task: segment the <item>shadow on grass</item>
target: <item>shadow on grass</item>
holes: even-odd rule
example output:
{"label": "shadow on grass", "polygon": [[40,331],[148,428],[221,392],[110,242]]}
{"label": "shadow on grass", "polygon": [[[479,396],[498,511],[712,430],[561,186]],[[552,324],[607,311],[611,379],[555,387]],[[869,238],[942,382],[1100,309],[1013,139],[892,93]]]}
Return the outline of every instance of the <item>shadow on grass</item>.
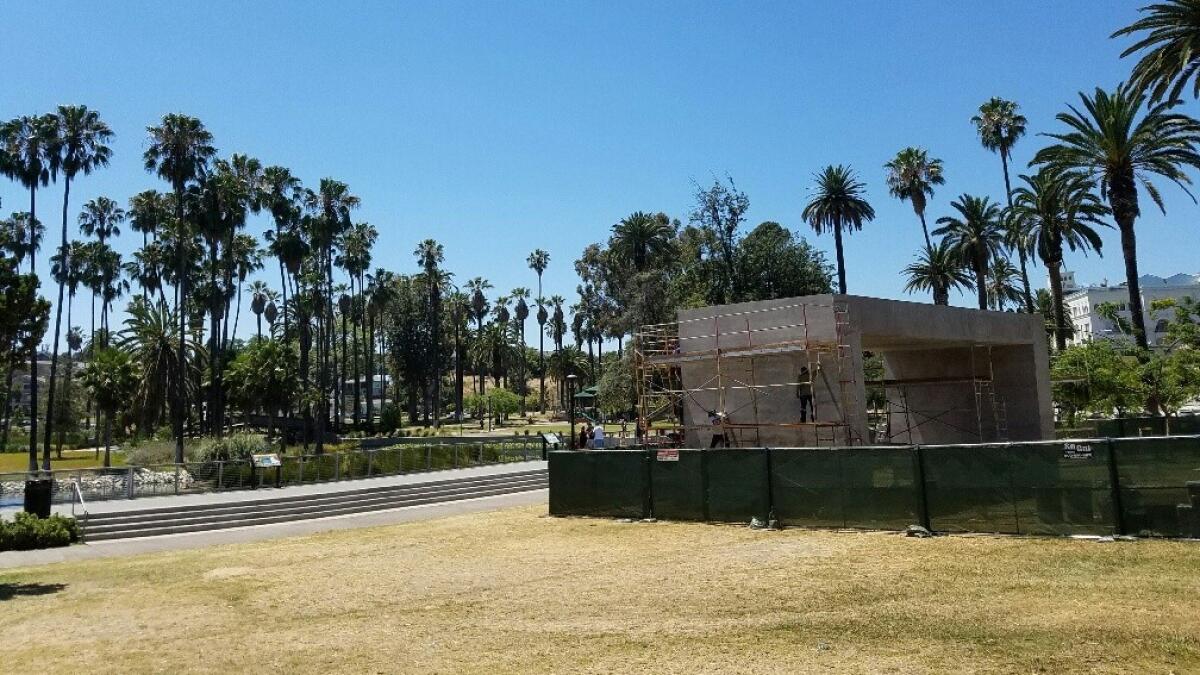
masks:
{"label": "shadow on grass", "polygon": [[58,592],[66,588],[66,584],[58,583],[47,584],[35,583],[24,584],[20,583],[0,583],[0,601],[5,601],[17,596],[35,596],[46,595]]}

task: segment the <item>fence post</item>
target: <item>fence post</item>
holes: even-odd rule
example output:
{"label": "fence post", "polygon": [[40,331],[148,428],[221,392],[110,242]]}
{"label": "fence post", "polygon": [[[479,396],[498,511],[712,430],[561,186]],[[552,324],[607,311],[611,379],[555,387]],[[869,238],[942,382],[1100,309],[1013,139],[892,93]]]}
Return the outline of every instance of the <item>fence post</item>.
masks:
{"label": "fence post", "polygon": [[223,461],[218,460],[218,490],[222,489],[223,485]]}
{"label": "fence post", "polygon": [[368,451],[368,466],[367,477],[371,477],[373,472],[373,466],[374,452]]}
{"label": "fence post", "polygon": [[334,481],[341,481],[341,461],[342,453],[335,453],[334,457],[335,461]]}
{"label": "fence post", "polygon": [[708,451],[702,448],[700,450],[700,464],[702,504],[702,520],[707,523],[710,519],[709,496],[708,463]]}
{"label": "fence post", "polygon": [[917,486],[919,515],[921,519],[921,526],[932,532],[931,524],[928,506],[923,453],[920,445],[913,446],[914,458],[915,480]]}
{"label": "fence post", "polygon": [[426,471],[430,471],[432,466],[431,457],[432,450],[432,446],[426,446]]}
{"label": "fence post", "polygon": [[459,468],[458,465],[458,445],[453,446],[454,467],[455,469]]}
{"label": "fence post", "polygon": [[656,450],[648,449],[643,452],[645,468],[645,479],[646,491],[643,509],[645,514],[645,518],[654,518],[653,479],[653,469],[656,458]]}
{"label": "fence post", "polygon": [[777,519],[774,509],[773,476],[772,451],[768,446],[763,448],[765,456],[766,476],[767,498],[767,519],[766,519],[768,526],[772,519]]}
{"label": "fence post", "polygon": [[1118,469],[1115,454],[1115,446],[1111,438],[1106,438],[1105,442],[1108,450],[1108,465],[1111,490],[1111,498],[1113,506],[1116,534],[1121,535],[1126,534],[1124,519],[1124,511],[1122,503]]}
{"label": "fence post", "polygon": [[177,496],[179,493],[180,469],[180,465],[176,463],[175,468],[175,474],[174,491]]}
{"label": "fence post", "polygon": [[131,466],[127,468],[127,478],[126,482],[127,498],[130,499],[135,499],[134,473],[135,467]]}

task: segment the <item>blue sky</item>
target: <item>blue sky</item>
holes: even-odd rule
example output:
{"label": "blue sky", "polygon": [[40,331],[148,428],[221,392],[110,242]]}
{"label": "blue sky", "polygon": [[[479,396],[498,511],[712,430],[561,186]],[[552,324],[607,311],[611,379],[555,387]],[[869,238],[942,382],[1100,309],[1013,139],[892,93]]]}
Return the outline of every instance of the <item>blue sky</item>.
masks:
{"label": "blue sky", "polygon": [[[426,236],[440,240],[457,282],[481,274],[502,290],[536,284],[523,260],[535,246],[552,252],[545,293],[572,296],[576,281],[571,263],[586,244],[605,239],[612,224],[633,210],[663,211],[687,221],[693,185],[729,173],[750,198],[749,225],[772,219],[800,232],[832,256],[832,238],[813,236],[798,218],[816,170],[829,163],[850,163],[866,182],[878,219],[847,240],[848,283],[851,293],[928,300],[903,294],[900,273],[922,241],[911,207],[886,195],[882,164],[904,145],[924,146],[945,162],[947,181],[928,206],[932,223],[959,193],[1004,195],[999,157],[980,148],[970,118],[991,95],[1017,100],[1030,121],[1030,133],[1014,151],[1019,169],[1046,140],[1035,133],[1057,129],[1053,116],[1082,89],[1116,85],[1132,66],[1108,34],[1135,19],[1137,3],[1095,0],[1032,2],[623,2],[332,3],[326,2],[6,2],[0,10],[0,117],[43,112],[60,103],[84,103],[98,110],[117,133],[112,165],[72,186],[72,210],[98,194],[124,200],[142,189],[167,187],[141,167],[146,127],[171,111],[197,116],[209,127],[222,154],[240,152],[289,167],[309,184],[329,175],[347,182],[364,202],[355,217],[381,230],[373,265],[401,271],[416,269],[411,250]],[[1167,217],[1145,204],[1138,245],[1143,273],[1194,272],[1197,206],[1180,191],[1169,188]],[[1121,280],[1119,238],[1107,230],[1104,258],[1071,255],[1066,263],[1084,281]],[[4,213],[27,208],[27,196],[16,184],[1,182]],[[42,219],[54,226],[61,208],[61,186],[41,197]],[[128,231],[116,245],[128,254],[141,240]],[[269,226],[265,214],[249,223],[254,234]],[[1036,268],[1034,286],[1044,286],[1044,270]],[[1200,116],[1200,105],[1188,101],[1186,111]]]}

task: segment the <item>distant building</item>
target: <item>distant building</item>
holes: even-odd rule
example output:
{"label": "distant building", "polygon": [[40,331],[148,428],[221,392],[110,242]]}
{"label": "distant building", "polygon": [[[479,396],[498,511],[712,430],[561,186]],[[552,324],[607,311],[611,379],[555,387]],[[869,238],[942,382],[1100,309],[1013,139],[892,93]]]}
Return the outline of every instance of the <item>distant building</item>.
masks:
{"label": "distant building", "polygon": [[[1125,284],[1115,285],[1102,284],[1085,286],[1076,285],[1073,272],[1064,272],[1063,280],[1066,320],[1074,324],[1074,334],[1068,344],[1080,344],[1094,338],[1117,338],[1122,336],[1121,330],[1112,322],[1099,316],[1097,310],[1102,303],[1111,303],[1117,306],[1117,315],[1126,319],[1131,317],[1128,305],[1128,291]],[[1154,275],[1143,275],[1139,279],[1148,343],[1156,346],[1165,334],[1169,313],[1151,311],[1152,301],[1169,298],[1200,300],[1200,274],[1186,274],[1180,273],[1165,278]]]}

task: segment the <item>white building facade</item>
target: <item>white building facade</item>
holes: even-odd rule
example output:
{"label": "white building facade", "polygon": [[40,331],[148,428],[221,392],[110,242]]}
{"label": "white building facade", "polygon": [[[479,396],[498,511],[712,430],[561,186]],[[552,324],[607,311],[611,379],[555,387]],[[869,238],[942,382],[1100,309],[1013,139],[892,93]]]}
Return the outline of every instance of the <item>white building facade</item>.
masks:
{"label": "white building facade", "polygon": [[[1098,308],[1103,303],[1113,303],[1117,308],[1117,315],[1130,320],[1128,291],[1125,284],[1112,286],[1105,284],[1089,286],[1079,286],[1075,284],[1073,272],[1064,272],[1064,302],[1066,315],[1065,319],[1074,325],[1074,335],[1069,339],[1068,344],[1079,344],[1095,338],[1113,338],[1122,336],[1122,331],[1112,322],[1098,315]],[[1180,273],[1165,278],[1154,275],[1143,275],[1139,279],[1148,343],[1155,346],[1164,338],[1167,320],[1171,318],[1171,311],[1155,312],[1151,309],[1152,301],[1169,298],[1179,300],[1186,298],[1200,301],[1200,274],[1184,274]]]}

